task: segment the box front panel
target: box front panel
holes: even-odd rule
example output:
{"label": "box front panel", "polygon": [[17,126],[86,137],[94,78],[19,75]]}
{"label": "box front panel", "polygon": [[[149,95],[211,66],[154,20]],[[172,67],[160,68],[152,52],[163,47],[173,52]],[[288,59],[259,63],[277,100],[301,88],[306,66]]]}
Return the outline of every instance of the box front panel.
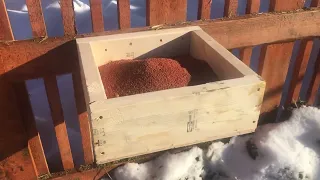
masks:
{"label": "box front panel", "polygon": [[223,88],[213,91],[207,91],[204,89],[198,92],[190,92],[189,96],[180,97],[167,99],[168,100],[151,101],[144,103],[142,98],[140,102],[116,106],[105,110],[92,113],[92,120],[94,148],[97,163],[100,164],[123,158],[135,156],[149,153],[193,144],[246,133],[254,131],[256,127],[263,95],[264,83],[256,83],[233,87]]}

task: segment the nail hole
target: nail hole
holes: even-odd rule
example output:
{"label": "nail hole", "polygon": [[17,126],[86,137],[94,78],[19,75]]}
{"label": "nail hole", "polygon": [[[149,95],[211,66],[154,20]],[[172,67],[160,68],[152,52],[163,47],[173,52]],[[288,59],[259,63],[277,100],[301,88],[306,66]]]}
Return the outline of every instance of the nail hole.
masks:
{"label": "nail hole", "polygon": [[256,121],[253,121],[253,123],[256,123]]}
{"label": "nail hole", "polygon": [[99,116],[99,119],[103,119],[103,116]]}
{"label": "nail hole", "polygon": [[257,91],[260,91],[260,88],[258,88]]}
{"label": "nail hole", "polygon": [[107,51],[107,49],[104,50]]}
{"label": "nail hole", "polygon": [[104,153],[106,152],[101,152],[102,155],[106,154]]}
{"label": "nail hole", "polygon": [[160,39],[160,42],[162,42],[162,39]]}
{"label": "nail hole", "polygon": [[129,44],[131,47],[132,43],[132,42],[130,42]]}

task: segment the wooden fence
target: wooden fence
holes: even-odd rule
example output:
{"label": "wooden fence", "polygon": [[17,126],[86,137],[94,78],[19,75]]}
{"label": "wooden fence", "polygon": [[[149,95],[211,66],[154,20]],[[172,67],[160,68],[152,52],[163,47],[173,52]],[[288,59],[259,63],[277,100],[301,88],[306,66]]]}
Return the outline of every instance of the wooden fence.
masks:
{"label": "wooden fence", "polygon": [[[90,136],[90,129],[83,94],[80,77],[78,59],[74,37],[92,36],[148,30],[150,27],[130,28],[130,0],[117,0],[118,12],[119,30],[111,31],[104,31],[104,25],[101,0],[90,0],[93,34],[77,35],[73,5],[72,0],[60,0],[61,11],[64,30],[64,37],[48,38],[44,18],[41,7],[41,0],[26,0],[33,36],[32,40],[15,41],[8,16],[4,0],[0,0],[0,138],[0,178],[17,179],[33,179],[44,174],[50,173],[44,153],[40,136],[37,129],[25,82],[25,80],[43,77],[64,171],[75,167],[73,160],[58,89],[56,75],[71,73],[72,75],[76,105],[82,138],[83,155],[86,164],[92,164],[94,160]],[[270,0],[269,14],[258,14],[261,0],[247,0],[246,13],[251,15],[237,17],[238,0],[225,0],[224,19],[214,20],[209,20],[212,0],[198,0],[198,21],[186,22],[187,0],[146,0],[146,21],[148,26],[163,24],[163,28],[193,25],[198,25],[205,31],[228,49],[240,48],[240,59],[249,66],[254,45],[262,45],[260,55],[258,73],[267,81],[267,87],[262,109],[262,113],[270,112],[279,105],[282,97],[282,92],[287,76],[295,40],[302,38],[296,59],[292,64],[293,70],[286,100],[286,104],[298,99],[302,84],[312,51],[318,53],[317,47],[314,46],[314,39],[320,36],[320,5],[320,0],[312,0],[310,9],[303,9],[305,0]],[[313,69],[312,79],[308,85],[307,101],[309,105],[319,101],[318,92],[320,82],[320,54],[318,54]]]}

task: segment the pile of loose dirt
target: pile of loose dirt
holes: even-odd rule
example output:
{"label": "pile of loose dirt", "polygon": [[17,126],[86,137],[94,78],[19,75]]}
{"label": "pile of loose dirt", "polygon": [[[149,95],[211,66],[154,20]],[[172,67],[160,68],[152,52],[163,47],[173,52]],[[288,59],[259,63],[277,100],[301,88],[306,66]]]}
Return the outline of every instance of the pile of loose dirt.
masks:
{"label": "pile of loose dirt", "polygon": [[165,58],[151,58],[143,60],[122,60],[114,61],[99,67],[99,69],[106,94],[108,98],[138,94],[168,89],[182,87],[189,85],[195,85],[210,82],[216,80],[215,75],[207,63],[188,57],[179,57],[175,59],[177,60]]}

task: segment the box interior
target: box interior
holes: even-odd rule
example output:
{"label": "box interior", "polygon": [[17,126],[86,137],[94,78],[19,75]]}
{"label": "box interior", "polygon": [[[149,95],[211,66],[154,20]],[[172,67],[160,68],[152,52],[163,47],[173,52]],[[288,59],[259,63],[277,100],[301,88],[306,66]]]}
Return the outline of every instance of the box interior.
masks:
{"label": "box interior", "polygon": [[[89,42],[92,56],[97,69],[102,66],[112,61],[115,61],[127,59],[142,59],[156,57],[168,57],[170,58],[180,56],[190,56],[198,60],[206,61],[216,75],[218,80],[225,80],[229,79],[240,78],[245,75],[237,69],[233,64],[225,60],[226,56],[234,58],[238,61],[240,61],[228,51],[224,49],[226,54],[222,56],[220,51],[222,46],[216,42],[219,47],[218,49],[212,48],[205,39],[208,37],[201,37],[202,30],[198,30],[196,31],[191,31],[187,32],[183,31],[169,31],[165,33],[145,34],[141,34],[138,36],[118,36],[120,37],[93,41]],[[197,31],[201,32],[200,34],[196,33]],[[211,39],[210,35],[209,39]],[[100,79],[101,81],[101,74]]]}

